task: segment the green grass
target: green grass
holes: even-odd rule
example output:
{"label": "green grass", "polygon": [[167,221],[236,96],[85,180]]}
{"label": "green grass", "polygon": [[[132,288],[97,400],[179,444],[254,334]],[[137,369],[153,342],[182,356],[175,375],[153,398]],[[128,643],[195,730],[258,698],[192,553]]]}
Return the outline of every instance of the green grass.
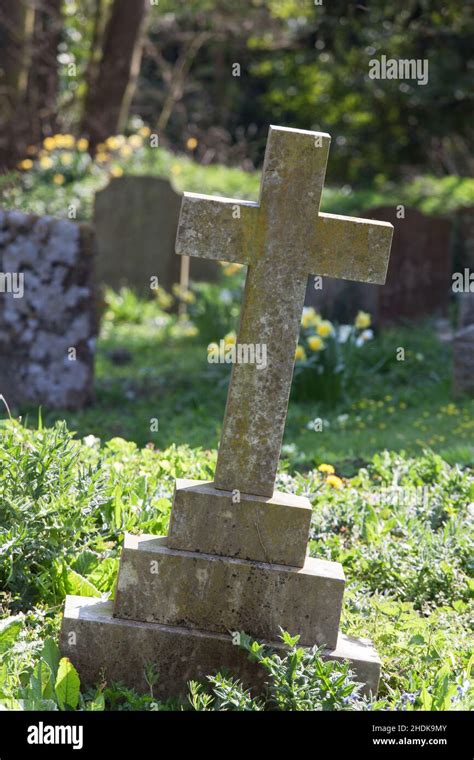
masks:
{"label": "green grass", "polygon": [[[383,448],[417,455],[427,448],[441,454],[449,463],[474,464],[474,401],[468,398],[453,400],[451,396],[451,350],[449,344],[440,342],[429,324],[409,326],[384,331],[361,352],[354,384],[350,387],[350,396],[332,408],[315,401],[300,403],[291,398],[284,440],[283,457],[292,468],[307,468],[315,463],[330,462],[349,475]],[[63,411],[45,413],[46,422],[64,418],[79,437],[92,434],[104,440],[112,436],[119,436],[143,446],[150,443],[161,450],[175,443],[214,449],[218,444],[230,371],[230,366],[209,365],[205,346],[200,337],[177,337],[172,326],[157,327],[153,323],[112,325],[103,330],[98,346],[95,404],[77,414]],[[130,363],[118,366],[112,361],[113,351],[124,348],[130,353]],[[395,359],[396,348],[405,347],[405,361],[399,362]],[[322,419],[322,432],[309,428],[313,419]],[[158,431],[151,432],[152,419],[158,419]],[[30,410],[29,419],[35,419],[35,410]]]}

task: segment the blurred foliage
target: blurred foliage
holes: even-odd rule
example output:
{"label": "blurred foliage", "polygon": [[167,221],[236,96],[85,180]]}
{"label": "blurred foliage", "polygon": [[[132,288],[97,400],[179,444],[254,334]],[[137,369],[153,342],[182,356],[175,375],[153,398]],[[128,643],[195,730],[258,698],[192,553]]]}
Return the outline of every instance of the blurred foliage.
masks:
{"label": "blurred foliage", "polygon": [[[334,142],[327,174],[330,183],[362,184],[375,181],[380,184],[418,173],[468,176],[473,168],[468,146],[473,137],[474,116],[472,86],[473,73],[472,42],[474,19],[470,6],[460,0],[449,0],[442,4],[428,0],[410,0],[404,4],[375,0],[368,5],[347,3],[339,0],[319,5],[303,0],[249,0],[241,5],[228,0],[163,0],[151,9],[137,90],[131,112],[159,131],[162,143],[183,150],[190,138],[197,141],[193,152],[200,163],[224,163],[252,169],[261,163],[269,123],[330,132]],[[65,31],[60,50],[60,114],[63,130],[77,129],[86,88],[85,80],[92,44],[96,0],[64,0]],[[430,80],[424,86],[412,80],[370,79],[369,62],[384,55],[388,58],[428,60]],[[77,77],[69,77],[68,65],[76,65]],[[240,76],[234,74],[234,64],[240,64]],[[111,0],[101,0],[106,11]]]}
{"label": "blurred foliage", "polygon": [[[468,145],[473,136],[472,55],[473,17],[469,5],[457,0],[440,3],[413,0],[400,7],[398,3],[375,0],[369,6],[350,4],[338,0],[320,5],[300,0],[254,0],[241,6],[227,0],[203,0],[194,4],[165,2],[156,9],[150,27],[150,44],[145,51],[141,82],[136,102],[144,118],[152,119],[166,96],[156,88],[156,81],[166,85],[154,49],[159,43],[161,59],[174,63],[190,35],[199,33],[207,35],[193,61],[169,124],[168,135],[174,144],[183,145],[189,133],[200,137],[199,156],[207,162],[227,159],[247,167],[249,158],[256,164],[262,159],[268,123],[330,132],[334,142],[329,168],[329,180],[361,183],[376,178],[393,180],[413,170],[427,169],[436,174],[469,174],[472,166]],[[430,79],[425,86],[409,80],[369,79],[369,61],[382,55],[399,59],[428,59]],[[241,64],[241,76],[231,75],[234,63]]]}

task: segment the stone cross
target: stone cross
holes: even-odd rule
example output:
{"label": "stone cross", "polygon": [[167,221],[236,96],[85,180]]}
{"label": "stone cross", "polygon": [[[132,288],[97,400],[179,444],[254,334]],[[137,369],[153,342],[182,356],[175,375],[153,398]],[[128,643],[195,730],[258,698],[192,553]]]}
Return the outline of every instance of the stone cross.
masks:
{"label": "stone cross", "polygon": [[308,274],[319,275],[377,284],[385,283],[393,228],[389,223],[322,213],[319,210],[330,143],[329,134],[271,126],[265,154],[259,203],[184,193],[177,238],[176,253],[248,265],[238,339],[239,344],[264,344],[267,348],[267,367],[258,369],[255,364],[234,364],[230,384],[214,482],[215,488],[272,497],[286,417]]}

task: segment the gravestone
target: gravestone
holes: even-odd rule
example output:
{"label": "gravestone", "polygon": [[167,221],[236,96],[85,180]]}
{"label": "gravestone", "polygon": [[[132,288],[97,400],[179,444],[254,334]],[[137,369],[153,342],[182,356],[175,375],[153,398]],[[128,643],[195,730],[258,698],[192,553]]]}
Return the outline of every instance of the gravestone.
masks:
{"label": "gravestone", "polygon": [[[142,176],[127,176],[112,179],[108,186],[96,194],[94,209],[94,221],[97,243],[97,282],[102,285],[108,285],[116,289],[124,285],[132,287],[143,295],[149,295],[151,277],[158,277],[159,284],[167,290],[180,281],[180,261],[174,252],[179,215],[182,197],[166,179]],[[197,280],[215,280],[218,273],[217,267],[209,262],[198,262],[191,267],[190,278]]]}
{"label": "gravestone", "polygon": [[395,232],[386,282],[382,289],[367,283],[354,283],[324,277],[322,289],[315,290],[311,279],[308,285],[306,304],[314,306],[328,319],[335,319],[340,322],[352,322],[359,309],[371,313],[375,323],[379,325],[391,324],[408,319],[417,319],[429,315],[445,316],[449,305],[452,261],[451,236],[451,222],[447,219],[425,215],[415,209],[405,208],[405,218],[397,218],[397,207],[383,207],[373,209],[362,215],[367,218],[373,217],[389,222],[394,226]]}
{"label": "gravestone", "polygon": [[114,603],[68,596],[61,634],[61,648],[79,670],[83,683],[93,684],[104,670],[107,679],[120,680],[143,691],[146,687],[144,664],[151,661],[157,662],[160,675],[157,688],[159,697],[185,694],[187,682],[229,667],[246,685],[260,688],[262,673],[235,644],[229,631],[243,631],[275,646],[281,625],[292,634],[300,634],[304,646],[321,645],[327,658],[348,659],[367,692],[377,692],[381,661],[369,642],[347,638],[339,630],[345,580],[341,564],[306,556],[312,510],[308,498],[274,491],[308,272],[380,283],[384,283],[393,229],[391,224],[318,213],[331,138],[325,134],[271,126],[263,170],[259,204],[186,193],[183,200],[177,242],[177,253],[241,263],[248,266],[238,339],[239,344],[265,343],[268,361],[265,370],[250,364],[234,364],[232,373],[214,482],[177,480],[168,537],[126,535]]}
{"label": "gravestone", "polygon": [[28,215],[18,211],[0,211],[0,391],[11,408],[20,405],[43,405],[48,408],[80,408],[91,400],[93,387],[93,361],[97,329],[93,277],[93,238],[91,228],[65,220]]}
{"label": "gravestone", "polygon": [[456,396],[467,394],[474,395],[474,292],[467,292],[462,294],[460,298],[459,327],[453,338],[453,391]]}

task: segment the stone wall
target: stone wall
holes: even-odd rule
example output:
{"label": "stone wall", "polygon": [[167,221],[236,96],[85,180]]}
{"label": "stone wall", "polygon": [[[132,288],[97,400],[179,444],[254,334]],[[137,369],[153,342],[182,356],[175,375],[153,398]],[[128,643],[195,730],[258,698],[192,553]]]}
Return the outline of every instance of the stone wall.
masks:
{"label": "stone wall", "polygon": [[48,408],[79,408],[91,400],[92,393],[94,348],[97,326],[93,280],[93,238],[91,227],[49,217],[36,217],[17,211],[0,210],[0,391],[11,408],[21,405],[43,405]]}

